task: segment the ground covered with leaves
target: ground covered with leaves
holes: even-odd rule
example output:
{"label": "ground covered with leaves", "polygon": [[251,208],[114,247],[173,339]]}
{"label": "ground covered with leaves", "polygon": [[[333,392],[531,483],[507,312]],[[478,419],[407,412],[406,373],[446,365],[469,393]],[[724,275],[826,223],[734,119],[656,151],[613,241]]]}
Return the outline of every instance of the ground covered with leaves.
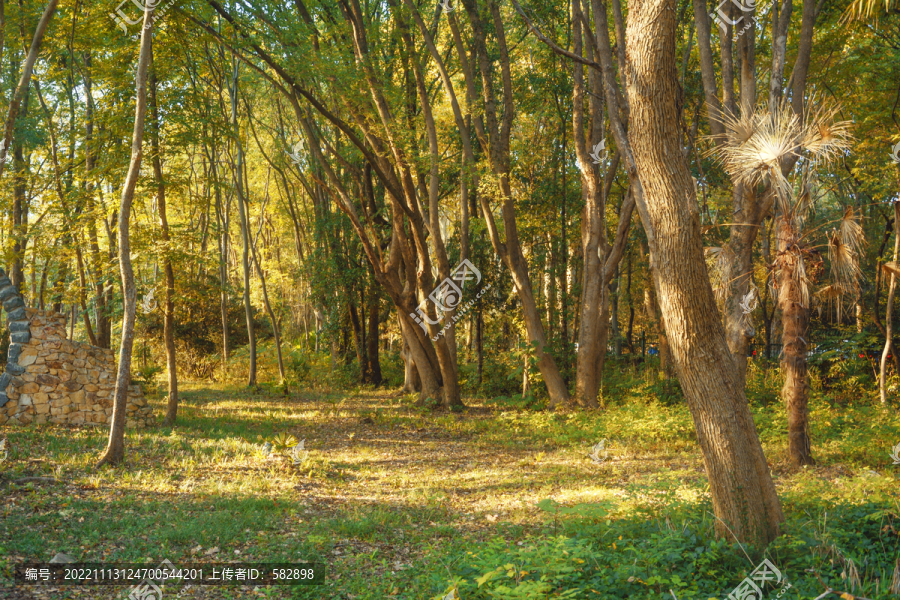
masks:
{"label": "ground covered with leaves", "polygon": [[[708,487],[689,412],[683,403],[641,399],[639,388],[628,398],[594,412],[554,412],[504,408],[471,400],[463,413],[433,413],[414,407],[413,399],[385,390],[291,395],[206,384],[185,387],[177,426],[128,431],[126,464],[96,471],[93,466],[106,443],[107,430],[52,426],[0,428],[0,438],[7,437],[9,454],[0,472],[0,597],[124,599],[129,587],[14,587],[8,576],[14,563],[49,560],[60,551],[80,561],[129,563],[320,562],[327,566],[327,584],[313,587],[165,587],[163,598],[239,598],[430,599],[454,593],[461,600],[565,598],[725,598],[758,564],[730,540],[716,540]],[[900,417],[895,410],[868,403],[838,406],[819,397],[810,406],[816,467],[790,471],[785,463],[786,427],[779,403],[755,403],[753,409],[787,517],[783,535],[764,554],[783,576],[765,597],[814,598],[830,587],[868,598],[891,598],[892,579],[900,586],[900,465],[892,465],[891,448],[900,442]],[[263,444],[285,434],[304,440],[308,455],[297,463],[277,449],[267,457]],[[591,447],[605,438],[605,448],[590,460]],[[156,414],[164,413],[162,399],[155,399]]]}

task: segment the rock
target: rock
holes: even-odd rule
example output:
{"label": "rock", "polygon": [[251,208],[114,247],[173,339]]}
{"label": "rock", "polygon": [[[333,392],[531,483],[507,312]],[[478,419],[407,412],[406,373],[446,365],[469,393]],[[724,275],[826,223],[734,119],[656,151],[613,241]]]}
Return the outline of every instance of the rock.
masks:
{"label": "rock", "polygon": [[13,375],[20,375],[25,373],[25,368],[9,361],[6,366],[6,371]]}
{"label": "rock", "polygon": [[4,277],[0,279],[0,297],[0,301],[5,301],[5,300],[18,295],[16,288],[12,284],[8,277]]}
{"label": "rock", "polygon": [[30,331],[30,326],[29,321],[25,320],[19,321],[12,321],[8,324],[10,332],[23,332]]}
{"label": "rock", "polygon": [[11,342],[17,343],[26,344],[30,341],[31,337],[29,332],[16,332],[10,334],[10,338]]}
{"label": "rock", "polygon": [[19,390],[21,394],[32,394],[38,392],[40,388],[38,384],[31,382],[24,384]]}
{"label": "rock", "polygon": [[10,400],[5,392],[0,392],[0,407],[4,407]]}
{"label": "rock", "polygon": [[[8,312],[8,321],[16,321],[27,320],[26,312],[24,307],[20,307]],[[2,291],[0,291],[0,298],[2,298]]]}
{"label": "rock", "polygon": [[12,380],[12,378],[9,373],[4,373],[0,377],[0,391],[5,391],[8,386]]}
{"label": "rock", "polygon": [[[38,384],[52,386],[56,387],[60,382],[60,378],[50,375],[45,374],[41,374],[36,376],[35,380]],[[0,385],[2,385],[2,377],[0,377]]]}
{"label": "rock", "polygon": [[6,311],[11,311],[18,308],[25,306],[23,299],[19,295],[15,295],[3,301],[3,306]]}
{"label": "rock", "polygon": [[8,350],[8,360],[11,361],[16,362],[22,351],[22,345],[18,343],[10,343]]}

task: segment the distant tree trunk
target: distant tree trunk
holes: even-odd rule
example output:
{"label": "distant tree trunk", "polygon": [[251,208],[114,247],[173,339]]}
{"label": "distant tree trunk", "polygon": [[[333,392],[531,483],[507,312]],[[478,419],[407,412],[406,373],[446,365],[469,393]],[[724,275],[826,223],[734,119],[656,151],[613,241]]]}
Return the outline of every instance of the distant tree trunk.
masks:
{"label": "distant tree trunk", "polygon": [[[157,184],[157,205],[159,214],[162,240],[165,247],[163,259],[166,284],[164,320],[164,343],[166,354],[168,385],[168,399],[165,423],[170,426],[176,422],[179,399],[178,387],[176,353],[174,336],[175,320],[174,308],[175,286],[174,272],[170,255],[171,249],[169,227],[167,217],[166,192],[162,166],[160,145],[159,141],[161,124],[157,104],[157,83],[155,63],[153,63],[149,77],[149,99],[151,115],[151,135],[152,163]],[[151,63],[153,58],[151,53]]]}
{"label": "distant tree trunk", "polygon": [[422,383],[411,352],[410,344],[408,340],[410,333],[401,320],[401,348],[400,355],[403,360],[405,365],[404,384],[401,391],[405,393],[413,393],[421,391],[422,387]]}
{"label": "distant tree trunk", "polygon": [[[111,346],[111,321],[106,302],[104,290],[105,277],[99,244],[97,227],[95,219],[92,214],[87,223],[93,275],[95,288],[94,293],[94,299],[96,307],[97,345],[108,350]],[[93,211],[96,205],[94,195],[95,189],[94,172],[97,150],[93,142],[94,120],[94,103],[92,93],[92,59],[90,51],[84,54],[85,121],[85,176],[86,180],[85,187],[87,193],[89,210]]]}
{"label": "distant tree trunk", "polygon": [[483,315],[481,307],[477,308],[476,327],[476,343],[477,359],[476,382],[476,386],[479,387],[482,385],[483,371],[483,360],[484,356],[483,351]]}
{"label": "distant tree trunk", "polygon": [[609,302],[610,308],[609,313],[611,318],[610,327],[612,336],[615,355],[619,358],[622,354],[622,343],[619,322],[619,300],[621,287],[621,278],[618,265],[617,265],[614,279],[610,286]]}
{"label": "distant tree trunk", "polygon": [[242,237],[243,298],[249,344],[249,364],[248,387],[256,387],[256,378],[257,364],[256,340],[252,305],[250,295],[250,239],[249,206],[244,194],[243,179],[243,154],[238,121],[237,102],[239,79],[239,63],[234,58],[231,92],[231,115],[235,138],[236,159],[233,165]]}
{"label": "distant tree trunk", "polygon": [[123,188],[118,218],[118,243],[124,302],[124,313],[113,410],[108,447],[96,466],[119,464],[124,457],[124,436],[128,393],[131,380],[131,370],[136,304],[136,292],[131,261],[130,238],[130,218],[135,189],[142,161],[142,146],[147,100],[147,81],[152,49],[152,20],[155,10],[149,3],[145,8],[136,78],[136,107],[130,164]]}
{"label": "distant tree trunk", "polygon": [[285,378],[285,372],[283,356],[281,345],[281,332],[279,323],[271,304],[266,281],[266,274],[260,259],[260,253],[257,248],[258,242],[262,232],[263,225],[265,222],[265,209],[269,197],[268,190],[268,177],[267,175],[266,194],[265,198],[260,209],[259,222],[259,226],[255,237],[251,242],[251,267],[255,264],[256,270],[259,277],[261,289],[263,296],[264,305],[272,326],[279,372],[280,384],[284,384]]}
{"label": "distant tree trunk", "polygon": [[368,341],[369,382],[379,387],[383,382],[379,356],[379,316],[380,302],[374,282],[370,287],[369,312]]}
{"label": "distant tree trunk", "polygon": [[[223,365],[223,374],[227,369],[227,364],[230,354],[228,308],[228,267],[229,237],[228,232],[230,224],[230,199],[223,202],[219,185],[215,185],[215,200],[217,224],[220,230],[217,241],[219,252],[219,279],[220,289],[219,300],[222,329]],[[211,172],[215,183],[217,179],[216,164],[218,155],[213,145],[211,160]]]}
{"label": "distant tree trunk", "polygon": [[368,366],[367,345],[362,325],[355,301],[352,298],[349,303],[349,314],[354,340],[359,370],[359,383],[368,383]]}
{"label": "distant tree trunk", "polygon": [[[885,344],[880,362],[879,379],[879,391],[880,399],[883,404],[887,404],[886,366],[888,357],[891,351],[891,345],[893,329],[892,320],[893,305],[896,288],[896,274],[891,271],[889,290],[886,309],[885,328]],[[895,266],[898,259],[898,252],[900,252],[900,230],[895,226],[895,238],[893,258]],[[894,202],[894,223],[900,223],[900,203]]]}

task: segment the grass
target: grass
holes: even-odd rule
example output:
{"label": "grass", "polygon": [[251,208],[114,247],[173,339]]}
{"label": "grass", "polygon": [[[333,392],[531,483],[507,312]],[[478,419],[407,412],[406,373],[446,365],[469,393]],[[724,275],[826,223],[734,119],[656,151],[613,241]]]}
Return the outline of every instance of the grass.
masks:
{"label": "grass", "polygon": [[[326,587],[194,587],[182,598],[439,598],[455,587],[461,598],[725,598],[754,567],[734,544],[714,539],[708,487],[689,412],[681,402],[660,403],[644,393],[655,381],[638,380],[610,382],[623,390],[620,400],[599,411],[562,413],[506,410],[470,399],[465,413],[424,413],[410,399],[381,389],[342,393],[306,392],[288,398],[226,385],[183,385],[178,426],[127,431],[125,465],[97,471],[92,467],[106,443],[107,430],[41,426],[0,428],[11,446],[0,484],[0,562],[47,561],[59,551],[83,561],[158,563],[317,561],[329,566]],[[816,467],[795,471],[787,468],[784,414],[778,403],[752,407],[787,517],[784,534],[766,554],[794,585],[781,598],[813,598],[825,590],[808,568],[835,588],[884,599],[899,552],[898,466],[892,466],[889,451],[900,439],[900,415],[867,402],[842,407],[816,397],[811,404]],[[283,432],[305,440],[310,457],[299,467],[284,458],[262,456],[262,443]],[[125,598],[127,587],[65,587],[36,598]],[[593,444],[606,437],[609,458],[598,466],[585,457]],[[58,482],[9,483],[25,477],[52,477]],[[162,399],[153,398],[155,412],[163,414]]]}

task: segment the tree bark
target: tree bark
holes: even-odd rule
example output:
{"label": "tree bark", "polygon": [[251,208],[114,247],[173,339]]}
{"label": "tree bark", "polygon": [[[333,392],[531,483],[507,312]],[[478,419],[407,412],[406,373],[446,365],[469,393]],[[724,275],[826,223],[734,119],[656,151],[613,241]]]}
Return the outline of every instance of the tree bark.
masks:
{"label": "tree bark", "polygon": [[[885,326],[885,344],[880,361],[879,378],[879,391],[880,399],[883,404],[887,404],[886,366],[888,357],[891,351],[891,345],[893,329],[892,320],[893,305],[896,288],[896,275],[891,271],[889,290],[886,309]],[[900,250],[900,232],[895,226],[895,238],[893,258],[894,263],[896,264]],[[894,202],[894,223],[900,223],[900,203]]]}
{"label": "tree bark", "polygon": [[[628,140],[620,127],[613,127],[618,145],[633,150],[634,170],[628,170],[636,189],[639,212],[648,235],[654,281],[676,369],[692,414],[709,479],[713,506],[717,519],[716,534],[752,544],[758,552],[777,536],[784,517],[734,362],[722,358],[730,355],[723,325],[717,311],[709,309],[716,304],[707,274],[700,234],[700,219],[692,180],[679,138],[678,85],[676,59],[676,8],[674,0],[640,0],[629,7],[626,48],[628,67],[625,77],[630,108],[630,122]],[[602,57],[608,103],[614,87],[609,56]],[[604,37],[606,13],[602,11],[597,32]]]}
{"label": "tree bark", "polygon": [[368,338],[368,363],[369,369],[368,378],[368,382],[376,386],[380,386],[383,382],[379,356],[379,347],[378,343],[379,339],[380,301],[374,282],[370,287],[369,309]]}
{"label": "tree bark", "polygon": [[123,188],[119,210],[118,225],[118,244],[124,303],[124,312],[113,410],[108,445],[97,466],[118,464],[124,457],[124,435],[126,420],[126,409],[130,382],[136,306],[136,291],[131,260],[130,237],[130,218],[135,189],[142,161],[142,145],[147,104],[147,81],[152,49],[152,21],[155,10],[149,3],[145,9],[136,77],[136,106],[130,164]]}
{"label": "tree bark", "polygon": [[[168,397],[165,424],[171,426],[176,422],[179,399],[175,342],[174,338],[175,320],[174,304],[175,290],[175,282],[174,271],[170,255],[170,234],[167,216],[166,191],[161,159],[160,136],[161,125],[157,102],[157,81],[155,64],[152,64],[149,79],[149,99],[151,115],[151,135],[152,163],[157,185],[157,204],[160,222],[161,236],[164,246],[163,262],[166,286],[164,314],[164,341],[167,369]],[[153,58],[151,53],[151,63],[153,63]]]}
{"label": "tree bark", "polygon": [[802,303],[800,286],[795,275],[799,258],[792,250],[800,241],[800,235],[782,218],[778,225],[778,241],[780,276],[778,283],[778,300],[782,315],[783,331],[782,336],[783,352],[781,364],[784,380],[782,392],[786,407],[788,426],[788,453],[790,462],[796,466],[815,464],[811,454],[808,415],[808,379],[807,348],[808,308]]}
{"label": "tree bark", "polygon": [[235,152],[236,156],[233,166],[241,229],[242,243],[243,291],[243,299],[248,337],[249,359],[248,387],[255,387],[257,366],[256,340],[252,306],[250,294],[250,237],[249,208],[243,184],[243,155],[237,111],[237,99],[239,80],[239,70],[236,59],[233,65],[233,72],[231,90],[231,117],[235,140]]}

